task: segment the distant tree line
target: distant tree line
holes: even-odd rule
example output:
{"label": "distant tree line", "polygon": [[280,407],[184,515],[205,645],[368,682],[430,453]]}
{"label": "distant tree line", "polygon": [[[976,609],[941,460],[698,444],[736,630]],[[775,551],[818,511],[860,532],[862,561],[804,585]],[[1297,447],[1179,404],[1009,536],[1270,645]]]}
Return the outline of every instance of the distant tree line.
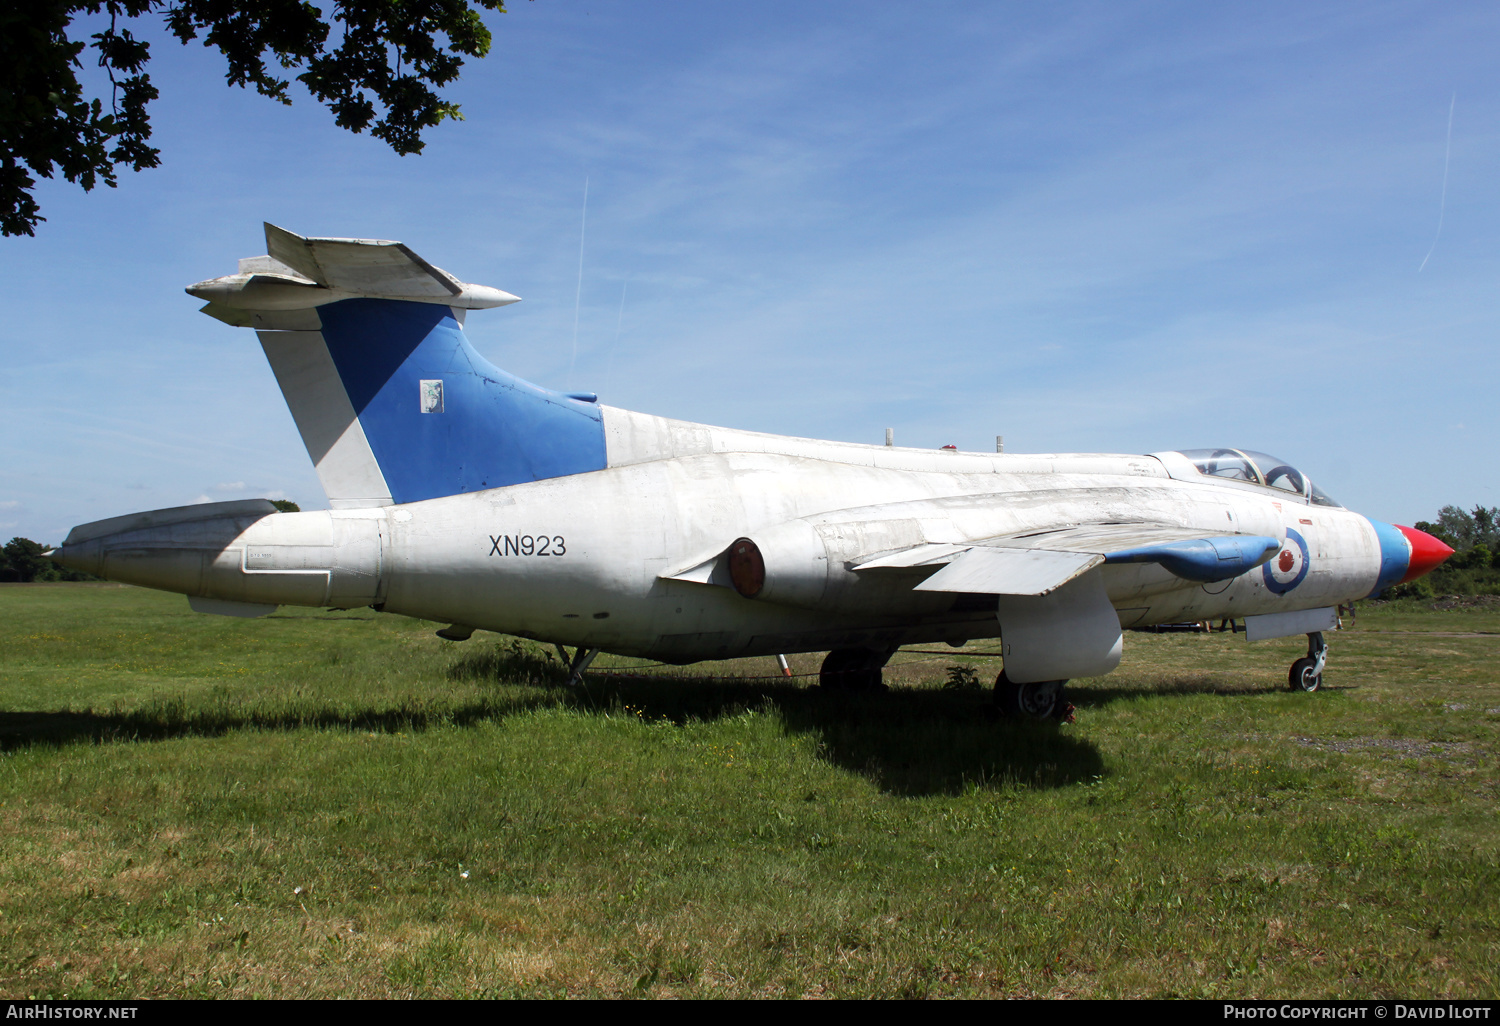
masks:
{"label": "distant tree line", "polygon": [[1412,526],[1442,540],[1456,551],[1443,565],[1426,577],[1388,590],[1383,597],[1392,598],[1408,597],[1427,598],[1444,595],[1500,594],[1500,508],[1477,506],[1469,511],[1450,505],[1441,509],[1435,522],[1419,521]]}
{"label": "distant tree line", "polygon": [[14,537],[0,549],[0,582],[6,582],[93,581],[99,579],[90,574],[61,567],[41,555],[52,547],[21,537]]}
{"label": "distant tree line", "polygon": [[1442,508],[1435,523],[1420,521],[1413,526],[1438,538],[1455,549],[1455,554],[1445,565],[1451,568],[1480,569],[1490,567],[1500,569],[1500,527],[1500,508],[1476,506],[1472,511],[1465,511],[1458,507],[1449,505]]}

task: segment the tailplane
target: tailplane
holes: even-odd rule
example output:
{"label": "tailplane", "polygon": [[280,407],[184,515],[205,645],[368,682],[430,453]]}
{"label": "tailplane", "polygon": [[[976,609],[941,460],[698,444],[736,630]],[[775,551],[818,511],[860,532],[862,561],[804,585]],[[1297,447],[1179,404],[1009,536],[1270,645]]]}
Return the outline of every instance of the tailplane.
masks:
{"label": "tailplane", "polygon": [[426,262],[401,243],[375,240],[305,238],[266,224],[268,255],[240,260],[239,273],[189,286],[187,292],[208,302],[202,312],[234,325],[255,328],[333,509],[389,505],[604,469],[605,445],[601,413],[592,395],[558,393],[523,381],[490,364],[471,346],[462,329],[465,312],[515,303],[519,298],[497,289],[465,283]]}

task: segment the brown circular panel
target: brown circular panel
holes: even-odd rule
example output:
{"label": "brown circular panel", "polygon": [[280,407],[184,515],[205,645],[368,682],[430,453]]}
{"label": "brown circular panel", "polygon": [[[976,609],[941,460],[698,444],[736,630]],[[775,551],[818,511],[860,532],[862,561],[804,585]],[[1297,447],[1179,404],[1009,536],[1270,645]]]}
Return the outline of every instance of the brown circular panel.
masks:
{"label": "brown circular panel", "polygon": [[745,597],[753,598],[761,592],[765,582],[765,564],[758,546],[749,538],[740,538],[731,544],[729,551],[729,568],[731,582],[736,592]]}

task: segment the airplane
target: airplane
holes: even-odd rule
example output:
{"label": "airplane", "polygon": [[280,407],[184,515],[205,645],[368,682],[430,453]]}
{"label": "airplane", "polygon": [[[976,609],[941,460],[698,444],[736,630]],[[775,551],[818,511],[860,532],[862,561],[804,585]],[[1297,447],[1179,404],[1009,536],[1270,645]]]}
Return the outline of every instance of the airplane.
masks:
{"label": "airplane", "polygon": [[210,503],[131,514],[75,527],[51,559],[110,580],[186,594],[194,611],[252,618],[286,605],[380,610],[449,624],[439,636],[460,641],[483,629],[558,645],[575,686],[600,651],[674,664],[824,650],[818,685],[830,691],[881,691],[884,665],[901,646],[999,638],[1003,662],[994,697],[1003,713],[1039,719],[1064,715],[1066,681],[1109,674],[1122,658],[1122,628],[1221,618],[1243,620],[1248,641],[1307,634],[1309,651],[1290,666],[1289,687],[1311,693],[1321,685],[1339,606],[1429,573],[1453,551],[1426,532],[1369,519],[1343,507],[1290,464],[1256,451],[1224,447],[1131,454],[995,454],[823,441],[702,425],[605,406],[594,393],[552,391],[500,370],[475,351],[462,330],[467,313],[518,302],[503,290],[461,282],[396,241],[304,237],[266,223],[266,255],[239,260],[238,272],[186,287],[218,321],[255,330],[327,496],[328,510],[281,513],[266,499]]}

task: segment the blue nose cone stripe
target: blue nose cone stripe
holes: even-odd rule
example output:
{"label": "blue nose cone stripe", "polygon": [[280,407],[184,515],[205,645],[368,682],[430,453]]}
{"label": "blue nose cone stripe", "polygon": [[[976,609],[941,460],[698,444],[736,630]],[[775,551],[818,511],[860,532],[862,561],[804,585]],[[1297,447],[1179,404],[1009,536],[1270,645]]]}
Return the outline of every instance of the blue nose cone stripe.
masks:
{"label": "blue nose cone stripe", "polygon": [[1374,597],[1401,580],[1405,575],[1410,564],[1411,547],[1404,535],[1394,526],[1383,522],[1369,520],[1379,539],[1381,554],[1381,563],[1379,576],[1373,589],[1367,597]]}

